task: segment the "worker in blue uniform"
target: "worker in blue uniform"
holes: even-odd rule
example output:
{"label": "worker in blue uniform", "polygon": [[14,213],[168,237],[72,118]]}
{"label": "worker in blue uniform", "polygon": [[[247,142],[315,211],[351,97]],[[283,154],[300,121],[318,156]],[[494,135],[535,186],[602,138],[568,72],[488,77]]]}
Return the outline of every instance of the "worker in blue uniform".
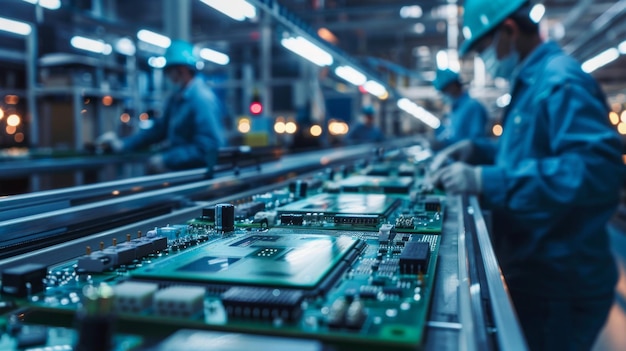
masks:
{"label": "worker in blue uniform", "polygon": [[110,143],[112,150],[118,152],[136,151],[160,142],[162,147],[148,159],[148,172],[155,173],[205,167],[211,172],[216,161],[219,148],[225,145],[224,129],[222,125],[222,111],[220,102],[198,73],[196,67],[198,60],[193,51],[193,47],[189,42],[174,40],[165,53],[166,64],[163,71],[174,87],[174,91],[166,102],[162,117],[155,120],[152,126],[126,138],[120,139],[113,132],[105,133],[98,141]]}
{"label": "worker in blue uniform", "polygon": [[488,114],[484,106],[475,99],[470,96],[468,92],[464,89],[458,73],[450,69],[437,70],[436,78],[433,82],[433,86],[442,94],[444,102],[450,105],[450,111],[446,117],[446,121],[441,127],[436,130],[436,134],[431,146],[434,150],[443,148],[465,139],[473,139],[487,137],[486,126],[488,119]]}
{"label": "worker in blue uniform", "polygon": [[346,139],[351,143],[381,142],[385,140],[384,135],[378,126],[375,125],[374,120],[375,109],[371,106],[366,106],[362,108],[362,121],[351,127]]}
{"label": "worker in blue uniform", "polygon": [[521,325],[531,350],[589,350],[604,323],[613,300],[617,275],[615,263],[609,247],[606,224],[617,207],[620,186],[623,178],[620,138],[609,122],[606,99],[597,82],[581,69],[580,63],[567,55],[553,42],[544,42],[540,37],[537,24],[529,19],[531,4],[524,0],[466,0],[464,10],[464,41],[460,49],[461,56],[472,50],[480,55],[490,75],[509,79],[511,89],[511,101],[503,115],[503,133],[497,145],[481,141],[463,141],[441,151],[432,162],[432,181],[441,184],[451,194],[464,193],[480,195],[481,205],[493,210],[494,247]]}

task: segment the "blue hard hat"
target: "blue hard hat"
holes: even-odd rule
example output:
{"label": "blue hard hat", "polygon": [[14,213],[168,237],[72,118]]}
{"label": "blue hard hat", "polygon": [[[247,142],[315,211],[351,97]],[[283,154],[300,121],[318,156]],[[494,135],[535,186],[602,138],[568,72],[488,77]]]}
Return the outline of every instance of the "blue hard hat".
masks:
{"label": "blue hard hat", "polygon": [[437,70],[436,78],[433,82],[434,87],[438,90],[442,91],[450,84],[454,82],[460,82],[460,78],[458,73],[450,69],[446,69],[444,70]]}
{"label": "blue hard hat", "polygon": [[459,52],[461,56],[465,55],[478,41],[508,17],[524,5],[529,0],[466,0],[464,5],[463,24],[462,32],[464,36],[465,40],[461,45]]}
{"label": "blue hard hat", "polygon": [[194,53],[194,49],[192,44],[188,42],[180,40],[173,40],[168,48],[167,48],[164,56],[166,60],[165,68],[172,66],[179,65],[190,66],[195,69],[198,59]]}
{"label": "blue hard hat", "polygon": [[375,109],[371,106],[364,106],[362,109],[362,114],[367,115],[374,115],[375,113]]}

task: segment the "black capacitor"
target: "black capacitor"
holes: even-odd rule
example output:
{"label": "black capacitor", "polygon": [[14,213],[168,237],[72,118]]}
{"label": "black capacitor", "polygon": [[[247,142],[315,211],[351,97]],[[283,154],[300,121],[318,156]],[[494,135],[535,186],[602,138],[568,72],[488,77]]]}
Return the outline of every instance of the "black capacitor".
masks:
{"label": "black capacitor", "polygon": [[230,232],[234,231],[234,214],[235,210],[233,205],[225,203],[226,204],[217,204],[215,207],[215,229],[219,231]]}
{"label": "black capacitor", "polygon": [[299,180],[296,181],[289,184],[289,189],[291,193],[293,193],[296,198],[303,198],[307,196],[308,184],[307,182]]}

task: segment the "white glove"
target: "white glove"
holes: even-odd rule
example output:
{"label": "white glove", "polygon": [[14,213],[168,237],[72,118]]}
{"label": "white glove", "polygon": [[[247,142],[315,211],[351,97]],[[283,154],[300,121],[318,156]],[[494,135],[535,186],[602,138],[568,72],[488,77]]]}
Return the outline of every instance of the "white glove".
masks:
{"label": "white glove", "polygon": [[118,153],[122,151],[123,147],[123,143],[121,139],[113,132],[109,131],[100,136],[96,141],[97,144],[108,144],[113,152]]}
{"label": "white glove", "polygon": [[469,194],[480,194],[482,190],[482,182],[481,177],[483,168],[471,166],[461,162],[456,162],[439,170],[433,174],[431,180],[432,184],[441,184],[446,192],[453,195],[462,193]]}
{"label": "white glove", "polygon": [[443,166],[450,162],[455,161],[467,162],[473,155],[474,151],[474,147],[473,143],[469,140],[462,140],[445,148],[438,153],[433,159],[430,165],[430,171],[434,172],[438,170]]}

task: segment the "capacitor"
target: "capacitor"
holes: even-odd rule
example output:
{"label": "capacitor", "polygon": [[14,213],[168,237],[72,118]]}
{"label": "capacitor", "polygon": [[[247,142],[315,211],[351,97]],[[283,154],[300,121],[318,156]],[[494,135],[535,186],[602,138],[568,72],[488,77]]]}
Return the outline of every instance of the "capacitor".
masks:
{"label": "capacitor", "polygon": [[329,309],[327,320],[329,326],[334,327],[338,327],[342,326],[343,322],[344,322],[345,314],[348,308],[348,303],[344,297],[339,297],[333,302]]}
{"label": "capacitor", "polygon": [[234,206],[231,204],[225,203],[223,204],[217,204],[215,207],[215,228],[217,231],[230,232],[234,231]]}
{"label": "capacitor", "polygon": [[301,180],[298,180],[294,182],[291,182],[289,186],[289,190],[293,193],[295,198],[303,198],[307,196],[308,184],[308,183]]}
{"label": "capacitor", "polygon": [[345,314],[345,322],[347,327],[352,328],[357,328],[355,329],[361,328],[365,320],[366,316],[365,306],[363,302],[359,300],[354,300],[349,306]]}
{"label": "capacitor", "polygon": [[76,344],[73,350],[80,351],[107,351],[112,349],[112,344],[114,324],[112,312],[113,296],[113,289],[104,283],[99,286],[86,285],[83,289],[83,303],[81,308],[77,311],[75,323],[79,332],[78,339]]}

